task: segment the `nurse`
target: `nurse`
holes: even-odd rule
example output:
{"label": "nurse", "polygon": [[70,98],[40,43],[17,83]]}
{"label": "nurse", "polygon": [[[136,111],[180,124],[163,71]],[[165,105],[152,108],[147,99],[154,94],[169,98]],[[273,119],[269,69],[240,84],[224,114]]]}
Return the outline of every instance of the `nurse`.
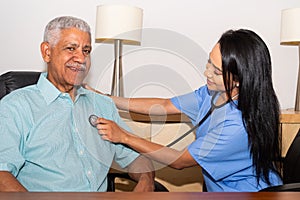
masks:
{"label": "nurse", "polygon": [[229,192],[234,191],[258,191],[269,186],[281,185],[282,181],[279,173],[280,169],[274,162],[280,158],[279,121],[279,104],[273,88],[270,53],[264,41],[254,32],[250,30],[241,29],[237,30],[229,30],[223,34],[210,53],[204,74],[207,79],[207,84],[190,93],[169,99],[155,98],[126,98],[111,96],[119,109],[128,110],[133,112],[156,115],[185,113],[195,125],[203,119],[212,106],[215,107],[211,114],[196,130],[196,140],[183,150],[179,151],[142,139],[123,129],[112,121],[102,118],[96,120],[98,131],[103,139],[116,143],[122,143],[152,159],[177,169],[181,169],[197,165],[201,166],[207,190],[212,192],[223,191]]}

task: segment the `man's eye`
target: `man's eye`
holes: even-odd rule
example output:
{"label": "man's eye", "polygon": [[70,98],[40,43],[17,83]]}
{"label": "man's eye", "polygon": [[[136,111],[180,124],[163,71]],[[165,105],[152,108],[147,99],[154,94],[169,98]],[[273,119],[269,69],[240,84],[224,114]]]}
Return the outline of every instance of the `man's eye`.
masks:
{"label": "man's eye", "polygon": [[67,47],[66,49],[70,51],[74,51],[76,49],[73,47]]}
{"label": "man's eye", "polygon": [[89,55],[91,52],[91,50],[83,50],[84,55]]}

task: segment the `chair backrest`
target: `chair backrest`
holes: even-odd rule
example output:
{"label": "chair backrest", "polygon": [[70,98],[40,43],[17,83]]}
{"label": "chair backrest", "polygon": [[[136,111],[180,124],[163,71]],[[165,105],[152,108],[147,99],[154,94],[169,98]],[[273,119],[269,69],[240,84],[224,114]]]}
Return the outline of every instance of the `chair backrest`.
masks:
{"label": "chair backrest", "polygon": [[36,83],[39,77],[41,72],[27,71],[11,71],[6,73],[5,73],[0,76],[0,99],[1,99],[6,95],[12,91],[16,89],[21,88],[26,86],[31,85]]}
{"label": "chair backrest", "polygon": [[283,185],[275,186],[266,188],[260,191],[267,192],[272,192],[276,191],[277,192],[296,191],[300,192],[300,130],[299,128],[298,132],[289,148],[285,158],[284,157],[283,164]]}
{"label": "chair backrest", "polygon": [[298,132],[289,148],[283,163],[283,180],[284,184],[291,183],[300,183],[300,130],[299,128]]}

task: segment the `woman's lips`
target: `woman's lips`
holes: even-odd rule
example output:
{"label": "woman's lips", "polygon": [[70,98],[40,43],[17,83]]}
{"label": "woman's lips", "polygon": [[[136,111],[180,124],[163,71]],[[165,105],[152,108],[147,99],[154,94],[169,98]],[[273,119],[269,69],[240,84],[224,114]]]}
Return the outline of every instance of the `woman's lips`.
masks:
{"label": "woman's lips", "polygon": [[208,85],[212,85],[215,84],[211,81],[207,79],[207,83]]}

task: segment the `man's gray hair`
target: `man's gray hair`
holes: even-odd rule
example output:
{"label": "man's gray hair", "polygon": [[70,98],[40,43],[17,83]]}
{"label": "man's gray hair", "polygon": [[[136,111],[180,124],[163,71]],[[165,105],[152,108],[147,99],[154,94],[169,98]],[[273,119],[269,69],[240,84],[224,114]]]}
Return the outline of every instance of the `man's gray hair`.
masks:
{"label": "man's gray hair", "polygon": [[44,32],[44,42],[48,42],[49,44],[54,45],[57,43],[60,36],[60,31],[64,29],[72,28],[76,28],[82,31],[87,32],[90,36],[91,38],[91,34],[90,27],[84,20],[70,16],[60,16],[62,17],[58,17],[50,21],[47,25]]}

